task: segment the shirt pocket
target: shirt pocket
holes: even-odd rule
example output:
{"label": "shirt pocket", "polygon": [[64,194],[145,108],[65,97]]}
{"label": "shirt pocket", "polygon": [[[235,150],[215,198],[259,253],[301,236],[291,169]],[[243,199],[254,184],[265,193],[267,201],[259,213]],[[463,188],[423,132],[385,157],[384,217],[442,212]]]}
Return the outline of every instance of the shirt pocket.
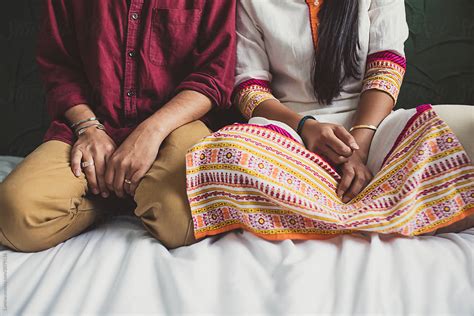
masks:
{"label": "shirt pocket", "polygon": [[167,9],[153,8],[149,46],[149,56],[151,63],[160,66],[176,63],[183,63],[185,58],[191,54],[195,46],[197,40],[201,10],[197,9]]}

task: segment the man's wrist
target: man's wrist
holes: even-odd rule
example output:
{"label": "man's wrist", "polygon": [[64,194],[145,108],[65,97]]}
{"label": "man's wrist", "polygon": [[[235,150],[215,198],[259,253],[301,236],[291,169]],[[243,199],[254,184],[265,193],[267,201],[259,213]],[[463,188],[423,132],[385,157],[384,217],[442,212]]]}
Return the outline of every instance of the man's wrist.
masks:
{"label": "man's wrist", "polygon": [[155,138],[158,138],[163,139],[167,137],[172,131],[172,130],[160,121],[157,117],[151,116],[140,124],[147,131]]}
{"label": "man's wrist", "polygon": [[[88,126],[81,131],[81,129],[78,129],[75,133],[77,137],[79,137],[85,135],[91,136],[97,133],[106,133],[104,126],[101,124],[90,124],[92,125]],[[80,135],[79,133],[80,131]]]}

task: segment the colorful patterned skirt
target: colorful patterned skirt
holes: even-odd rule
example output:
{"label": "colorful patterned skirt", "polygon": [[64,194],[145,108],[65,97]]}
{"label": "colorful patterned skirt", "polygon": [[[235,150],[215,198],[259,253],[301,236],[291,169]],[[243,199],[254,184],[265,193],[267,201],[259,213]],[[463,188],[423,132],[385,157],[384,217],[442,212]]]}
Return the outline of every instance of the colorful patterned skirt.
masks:
{"label": "colorful patterned skirt", "polygon": [[187,191],[192,213],[196,239],[238,229],[243,229],[263,238],[271,240],[296,239],[321,239],[359,231],[412,236],[427,233],[461,220],[474,212],[474,167],[461,144],[452,131],[430,106],[421,106],[407,124],[383,162],[381,169],[366,188],[350,202],[344,204],[335,192],[341,177],[336,170],[319,156],[309,151],[291,136],[274,128],[249,124],[235,124],[221,129],[190,149],[187,155]]}

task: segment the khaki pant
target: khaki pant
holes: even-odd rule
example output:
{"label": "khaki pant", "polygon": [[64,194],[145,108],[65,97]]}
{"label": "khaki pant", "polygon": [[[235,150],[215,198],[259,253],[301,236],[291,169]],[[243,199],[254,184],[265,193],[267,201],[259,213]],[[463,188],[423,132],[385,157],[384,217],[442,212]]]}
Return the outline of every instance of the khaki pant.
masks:
{"label": "khaki pant", "polygon": [[49,141],[44,143],[22,161],[0,185],[0,243],[17,251],[31,252],[47,249],[79,234],[92,225],[111,213],[126,211],[135,208],[134,212],[141,220],[148,231],[168,248],[173,248],[195,243],[191,213],[186,194],[185,171],[185,155],[187,150],[204,137],[210,134],[209,130],[201,121],[196,121],[179,128],[170,134],[163,143],[156,160],[137,188],[134,199],[122,200],[115,197],[106,199],[88,194],[87,180],[84,175],[76,179],[70,168],[70,156],[71,146],[61,141]]}

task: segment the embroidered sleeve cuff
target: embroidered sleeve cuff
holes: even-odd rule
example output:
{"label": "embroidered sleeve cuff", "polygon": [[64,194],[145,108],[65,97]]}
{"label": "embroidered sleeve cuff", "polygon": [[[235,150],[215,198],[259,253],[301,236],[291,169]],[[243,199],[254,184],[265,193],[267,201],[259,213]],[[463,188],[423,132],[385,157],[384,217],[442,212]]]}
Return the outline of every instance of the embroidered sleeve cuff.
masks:
{"label": "embroidered sleeve cuff", "polygon": [[363,83],[362,93],[368,90],[374,89],[386,92],[393,98],[395,103],[396,103],[399,94],[406,68],[406,62],[405,58],[389,51],[385,51],[369,55],[367,59],[367,64],[366,71]]}
{"label": "embroidered sleeve cuff", "polygon": [[272,94],[269,86],[269,82],[267,81],[251,79],[240,84],[236,89],[234,95],[234,101],[238,106],[241,112],[246,119],[250,119],[254,110],[263,102],[267,100],[276,99]]}

